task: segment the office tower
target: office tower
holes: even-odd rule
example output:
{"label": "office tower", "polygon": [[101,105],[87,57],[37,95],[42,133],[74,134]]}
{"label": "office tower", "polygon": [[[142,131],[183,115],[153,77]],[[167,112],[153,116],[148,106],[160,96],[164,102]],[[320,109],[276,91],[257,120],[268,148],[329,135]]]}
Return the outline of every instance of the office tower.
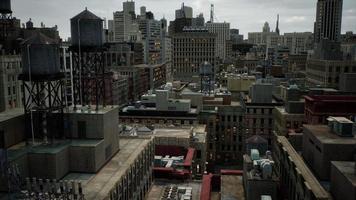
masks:
{"label": "office tower", "polygon": [[205,20],[203,14],[204,13],[200,13],[200,14],[195,17],[197,18],[193,18],[192,21],[192,26],[204,26],[205,24]]}
{"label": "office tower", "polygon": [[139,30],[142,35],[142,38],[144,46],[144,63],[149,64],[156,64],[160,63],[161,59],[161,53],[162,45],[161,34],[162,34],[161,30],[162,22],[154,19],[154,16],[152,12],[146,11],[146,7],[141,7],[141,11],[140,16],[138,19]]}
{"label": "office tower", "polygon": [[16,54],[10,55],[12,54],[2,54],[0,57],[0,68],[1,66],[0,75],[0,112],[6,111],[18,107],[22,107],[22,95],[21,91],[22,83],[17,78],[21,72],[21,56]]}
{"label": "office tower", "polygon": [[242,43],[244,38],[245,37],[241,34],[239,34],[239,29],[230,29],[230,35],[232,43],[233,44]]}
{"label": "office tower", "polygon": [[135,14],[135,2],[131,0],[132,1],[129,1],[123,2],[123,11],[127,14]]}
{"label": "office tower", "polygon": [[342,60],[343,56],[340,43],[341,37],[340,33],[341,29],[342,12],[343,0],[318,0],[317,6],[314,38],[315,40],[315,48],[313,57],[307,61],[306,74],[307,81],[311,86],[316,85],[320,85],[326,87],[338,88],[340,83],[340,77],[341,73],[349,73],[354,72],[356,63],[355,61]]}
{"label": "office tower", "polygon": [[137,22],[136,23],[135,6],[135,2],[131,1],[128,1],[123,3],[123,11],[120,11],[114,12],[113,16],[114,24],[113,22],[114,36],[114,40],[115,42],[119,42],[140,41],[141,39],[141,33],[139,32],[139,28]]}
{"label": "office tower", "polygon": [[263,27],[263,32],[268,33],[270,32],[270,27],[268,22],[265,22],[264,26]]}
{"label": "office tower", "polygon": [[216,34],[209,33],[207,29],[195,28],[190,29],[178,34],[174,34],[172,37],[172,44],[173,52],[172,59],[173,75],[175,80],[190,81],[192,80],[192,76],[199,76],[199,68],[202,63],[206,61],[210,63],[215,66],[215,57]]}
{"label": "office tower", "polygon": [[189,19],[193,18],[193,11],[192,7],[185,6],[184,3],[183,3],[181,8],[175,11],[175,19],[184,18],[191,18]]}
{"label": "office tower", "polygon": [[216,56],[223,60],[226,59],[227,53],[227,40],[230,40],[230,23],[224,23],[226,22],[222,23],[207,23],[206,26],[210,33],[213,33],[217,35],[216,46],[215,44],[216,52]]}
{"label": "office tower", "polygon": [[172,81],[173,77],[172,76],[172,68],[171,70],[172,62],[171,64],[172,56],[171,39],[172,38],[168,37],[167,26],[167,21],[164,17],[160,20],[161,24],[161,33],[160,37],[161,45],[161,63],[165,63],[166,65],[166,77],[167,81]]}
{"label": "office tower", "polygon": [[313,48],[313,33],[309,32],[295,32],[293,33],[284,33],[283,38],[283,45],[288,47],[290,50],[290,54],[306,54],[308,50],[312,50]]}
{"label": "office tower", "polygon": [[315,32],[315,42],[318,43],[322,41],[324,39],[332,41],[339,41],[340,39],[341,30],[342,14],[343,0],[318,0],[317,7],[315,27],[314,26]]}

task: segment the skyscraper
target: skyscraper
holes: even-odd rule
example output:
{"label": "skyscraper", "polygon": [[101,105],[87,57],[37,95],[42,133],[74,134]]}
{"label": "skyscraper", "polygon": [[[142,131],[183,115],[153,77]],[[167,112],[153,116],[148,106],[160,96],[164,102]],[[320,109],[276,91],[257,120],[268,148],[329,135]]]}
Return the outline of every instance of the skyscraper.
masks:
{"label": "skyscraper", "polygon": [[182,6],[183,7],[175,11],[175,19],[184,18],[189,18],[189,19],[193,18],[193,11],[192,7],[185,6],[183,2]]}
{"label": "skyscraper", "polygon": [[199,27],[190,27],[192,28],[187,28],[181,33],[172,35],[172,64],[174,80],[178,80],[190,82],[193,76],[199,76],[199,68],[202,63],[206,61],[210,63],[215,67],[216,62],[215,57],[216,34],[209,33],[207,29]]}
{"label": "skyscraper", "polygon": [[114,12],[113,17],[114,40],[115,42],[134,41],[140,41],[141,39],[141,33],[139,32],[139,28],[137,22],[136,23],[135,6],[135,2],[133,1],[125,1],[127,2],[123,2],[123,11],[120,11]]}
{"label": "skyscraper", "polygon": [[230,34],[230,23],[217,23],[215,22],[213,23],[210,22],[206,24],[206,26],[210,33],[213,33],[217,35],[216,46],[215,44],[216,52],[216,56],[223,60],[226,59],[227,51],[227,41],[229,41],[231,39]]}
{"label": "skyscraper", "polygon": [[317,7],[315,27],[314,26],[315,42],[318,43],[324,39],[332,41],[339,41],[340,39],[341,30],[342,14],[343,0],[318,0]]}

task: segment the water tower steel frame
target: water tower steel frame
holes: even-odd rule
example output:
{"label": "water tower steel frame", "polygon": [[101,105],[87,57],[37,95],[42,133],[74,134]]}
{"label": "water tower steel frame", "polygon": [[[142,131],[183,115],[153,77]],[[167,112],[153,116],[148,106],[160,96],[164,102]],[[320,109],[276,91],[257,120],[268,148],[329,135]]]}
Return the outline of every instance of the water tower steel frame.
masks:
{"label": "water tower steel frame", "polygon": [[106,106],[105,78],[110,75],[111,72],[107,72],[104,65],[105,61],[105,47],[87,47],[71,46],[70,49],[72,53],[73,59],[73,91],[74,89],[73,98],[74,96],[73,103],[75,110],[78,105],[95,105],[97,111],[100,103],[101,105]]}
{"label": "water tower steel frame", "polygon": [[105,67],[105,58],[107,49],[103,44],[103,20],[86,9],[84,11],[71,19],[71,28],[72,44],[70,48],[73,58],[73,102],[74,110],[76,110],[78,105],[91,107],[91,105],[95,105],[95,110],[99,110],[99,104],[102,104],[105,108],[107,101],[106,86],[105,82],[107,77],[111,78],[112,72],[107,71]]}
{"label": "water tower steel frame", "polygon": [[[23,56],[23,72],[19,75],[18,79],[22,81],[23,103],[25,115],[26,134],[27,138],[38,138],[43,137],[47,143],[48,136],[52,144],[55,138],[61,139],[65,137],[64,132],[64,108],[66,107],[65,100],[65,74],[58,69],[45,73],[36,72],[34,68],[43,62],[43,69],[46,70],[52,64],[48,60],[56,57],[50,57],[50,53],[52,56],[56,56],[55,51],[49,52],[47,58],[39,57],[41,59],[37,59],[31,54],[40,54],[43,52],[36,52],[35,48],[31,50],[31,43],[26,46],[23,43]],[[40,33],[35,33],[43,37],[47,37]],[[39,134],[42,130],[43,135]],[[45,41],[43,44],[48,45]],[[58,45],[57,43],[53,45]]]}

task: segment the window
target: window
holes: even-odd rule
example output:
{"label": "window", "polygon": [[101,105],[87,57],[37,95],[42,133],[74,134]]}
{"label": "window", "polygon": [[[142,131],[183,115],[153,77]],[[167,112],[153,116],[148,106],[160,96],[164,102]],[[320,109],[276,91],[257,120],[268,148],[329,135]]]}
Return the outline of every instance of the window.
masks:
{"label": "window", "polygon": [[11,95],[11,87],[9,85],[8,90],[8,95]]}
{"label": "window", "polygon": [[233,122],[236,122],[237,120],[237,116],[234,115],[233,118]]}

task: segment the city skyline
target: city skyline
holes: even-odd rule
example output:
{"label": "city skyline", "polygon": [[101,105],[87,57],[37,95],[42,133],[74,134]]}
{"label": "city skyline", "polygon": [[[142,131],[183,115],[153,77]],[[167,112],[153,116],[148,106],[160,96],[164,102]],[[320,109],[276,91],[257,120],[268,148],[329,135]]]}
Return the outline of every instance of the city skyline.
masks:
{"label": "city skyline", "polygon": [[[193,7],[194,16],[202,12],[206,20],[210,19],[209,4],[211,3],[215,4],[215,11],[216,21],[231,23],[231,28],[235,28],[240,29],[241,33],[247,38],[247,33],[252,32],[261,31],[265,21],[269,22],[272,29],[275,29],[277,14],[280,14],[280,27],[281,33],[288,32],[301,32],[308,31],[313,32],[315,17],[315,11],[316,1],[303,1],[275,0],[266,2],[259,0],[253,2],[244,0],[216,0],[212,1],[202,0],[195,0],[191,2],[185,2],[185,5]],[[60,34],[63,39],[67,39],[70,35],[69,19],[76,13],[86,7],[100,17],[108,19],[112,19],[114,11],[122,10],[122,0],[107,0],[105,4],[100,1],[91,0],[87,1],[72,1],[66,0],[59,2],[55,1],[29,0],[25,2],[14,1],[12,7],[14,16],[22,20],[21,23],[25,23],[31,17],[37,27],[42,22],[49,27],[58,25]],[[160,19],[164,16],[169,21],[174,19],[174,10],[181,7],[182,1],[167,1],[157,0],[153,1],[145,0],[136,1],[136,14],[139,14],[139,7],[144,6],[154,13],[156,19]],[[351,0],[344,0],[342,26],[342,33],[348,31],[352,31],[356,32],[356,24],[352,22],[356,20],[356,2]],[[252,9],[255,13],[251,12]]]}

